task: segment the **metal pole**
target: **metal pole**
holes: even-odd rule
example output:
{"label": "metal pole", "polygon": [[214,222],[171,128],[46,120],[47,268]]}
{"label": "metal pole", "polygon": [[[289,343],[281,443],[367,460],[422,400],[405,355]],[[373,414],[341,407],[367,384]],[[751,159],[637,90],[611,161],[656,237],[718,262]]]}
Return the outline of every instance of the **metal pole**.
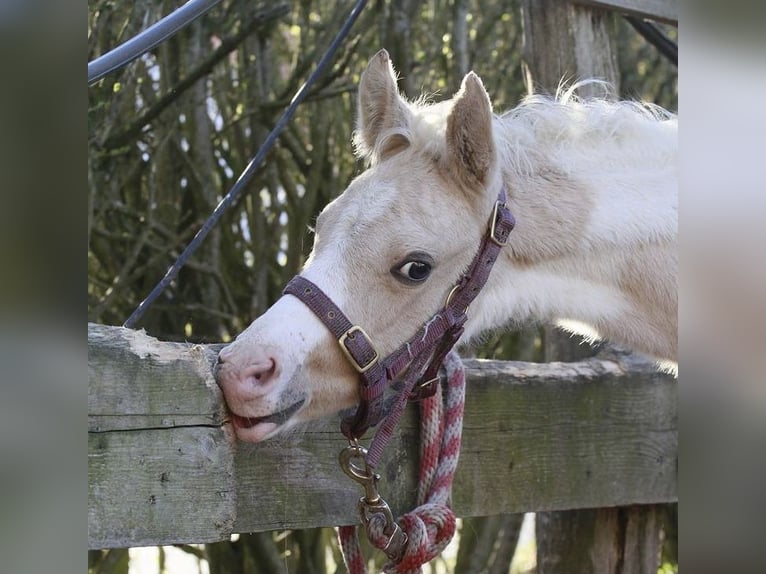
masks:
{"label": "metal pole", "polygon": [[121,68],[173,35],[218,4],[221,0],[189,0],[188,2],[137,35],[105,54],[88,63],[88,85],[95,83],[109,73]]}

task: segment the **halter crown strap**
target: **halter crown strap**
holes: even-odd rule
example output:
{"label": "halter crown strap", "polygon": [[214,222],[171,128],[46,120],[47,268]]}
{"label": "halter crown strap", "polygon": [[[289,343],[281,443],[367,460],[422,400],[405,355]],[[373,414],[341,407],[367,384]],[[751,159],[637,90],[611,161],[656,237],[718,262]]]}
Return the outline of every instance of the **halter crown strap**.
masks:
{"label": "halter crown strap", "polygon": [[[505,189],[501,187],[488,224],[488,231],[482,239],[480,247],[469,266],[449,293],[443,309],[434,316],[423,328],[427,328],[439,319],[448,326],[441,331],[441,344],[435,351],[430,363],[423,374],[420,384],[413,391],[411,399],[419,400],[433,395],[436,389],[438,370],[444,358],[458,341],[463,332],[463,326],[467,318],[466,311],[486,283],[500,251],[507,242],[511,231],[515,226],[515,220],[507,206],[507,198]],[[419,339],[417,335],[386,359],[386,362],[400,363],[409,352],[413,340]],[[441,330],[437,327],[432,333]]]}

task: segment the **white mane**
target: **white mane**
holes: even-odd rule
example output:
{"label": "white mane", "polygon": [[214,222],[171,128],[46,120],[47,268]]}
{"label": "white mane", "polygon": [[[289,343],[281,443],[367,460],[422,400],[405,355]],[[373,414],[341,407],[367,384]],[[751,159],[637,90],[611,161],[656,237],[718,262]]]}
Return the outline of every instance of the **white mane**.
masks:
{"label": "white mane", "polygon": [[[500,155],[500,165],[514,169],[521,175],[529,175],[533,171],[532,166],[543,158],[557,157],[560,168],[576,164],[583,165],[581,161],[591,159],[592,164],[603,165],[604,157],[613,158],[619,153],[625,163],[642,163],[650,154],[666,164],[670,156],[675,160],[677,119],[675,115],[656,105],[641,102],[617,101],[596,98],[580,99],[574,91],[582,84],[576,84],[567,89],[560,89],[555,98],[542,95],[527,96],[520,105],[498,117],[495,123],[495,139]],[[594,153],[594,148],[603,150],[604,154]]]}

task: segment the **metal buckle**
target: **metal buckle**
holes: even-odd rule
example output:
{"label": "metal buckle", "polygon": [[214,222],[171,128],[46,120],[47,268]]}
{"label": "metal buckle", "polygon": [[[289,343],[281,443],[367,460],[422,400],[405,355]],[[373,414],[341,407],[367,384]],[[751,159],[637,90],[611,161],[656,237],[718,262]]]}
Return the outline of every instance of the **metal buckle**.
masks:
{"label": "metal buckle", "polygon": [[457,284],[453,286],[453,287],[448,294],[445,300],[444,307],[445,309],[449,307],[450,304],[453,297],[460,287],[462,283],[458,282]]}
{"label": "metal buckle", "polygon": [[[380,356],[378,352],[372,343],[370,338],[362,328],[358,326],[353,326],[343,334],[338,340],[338,342],[342,351],[349,360],[354,368],[361,374],[366,372],[368,370],[378,361]],[[353,340],[354,336],[358,331],[365,339],[374,352],[374,355],[368,363],[364,365],[360,365],[356,359],[345,345],[345,341],[350,338]]]}
{"label": "metal buckle", "polygon": [[[453,298],[460,288],[464,287],[465,285],[462,280],[455,284],[448,294],[445,300],[444,308],[446,311],[449,307]],[[467,315],[470,305],[470,304],[462,310],[462,314]],[[459,314],[459,310],[453,310]]]}
{"label": "metal buckle", "polygon": [[499,210],[501,206],[507,209],[507,204],[497,200],[495,204],[492,215],[490,224],[489,237],[491,240],[499,246],[502,247],[506,245],[508,241],[508,236],[502,241],[496,237],[496,230]]}

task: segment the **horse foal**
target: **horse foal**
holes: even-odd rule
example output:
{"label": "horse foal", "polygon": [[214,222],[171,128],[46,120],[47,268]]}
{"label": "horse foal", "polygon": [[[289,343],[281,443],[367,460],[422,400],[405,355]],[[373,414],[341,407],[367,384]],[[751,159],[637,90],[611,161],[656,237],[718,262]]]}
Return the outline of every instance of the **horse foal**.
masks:
{"label": "horse foal", "polygon": [[[400,96],[388,54],[383,50],[371,60],[360,81],[358,127],[354,140],[357,153],[370,165],[317,218],[315,246],[301,274],[321,288],[351,319],[368,333],[382,357],[410,338],[439,307],[475,254],[500,190],[504,185],[517,224],[486,285],[471,306],[463,342],[483,332],[529,321],[565,320],[566,326],[610,339],[660,359],[677,360],[677,119],[660,108],[634,103],[576,99],[572,89],[554,99],[534,95],[506,114],[495,115],[480,78],[469,72],[453,99],[434,104],[408,102]],[[295,297],[286,294],[220,353],[219,378],[239,438],[258,442],[296,424],[353,406],[358,400],[357,376],[324,325]]]}

